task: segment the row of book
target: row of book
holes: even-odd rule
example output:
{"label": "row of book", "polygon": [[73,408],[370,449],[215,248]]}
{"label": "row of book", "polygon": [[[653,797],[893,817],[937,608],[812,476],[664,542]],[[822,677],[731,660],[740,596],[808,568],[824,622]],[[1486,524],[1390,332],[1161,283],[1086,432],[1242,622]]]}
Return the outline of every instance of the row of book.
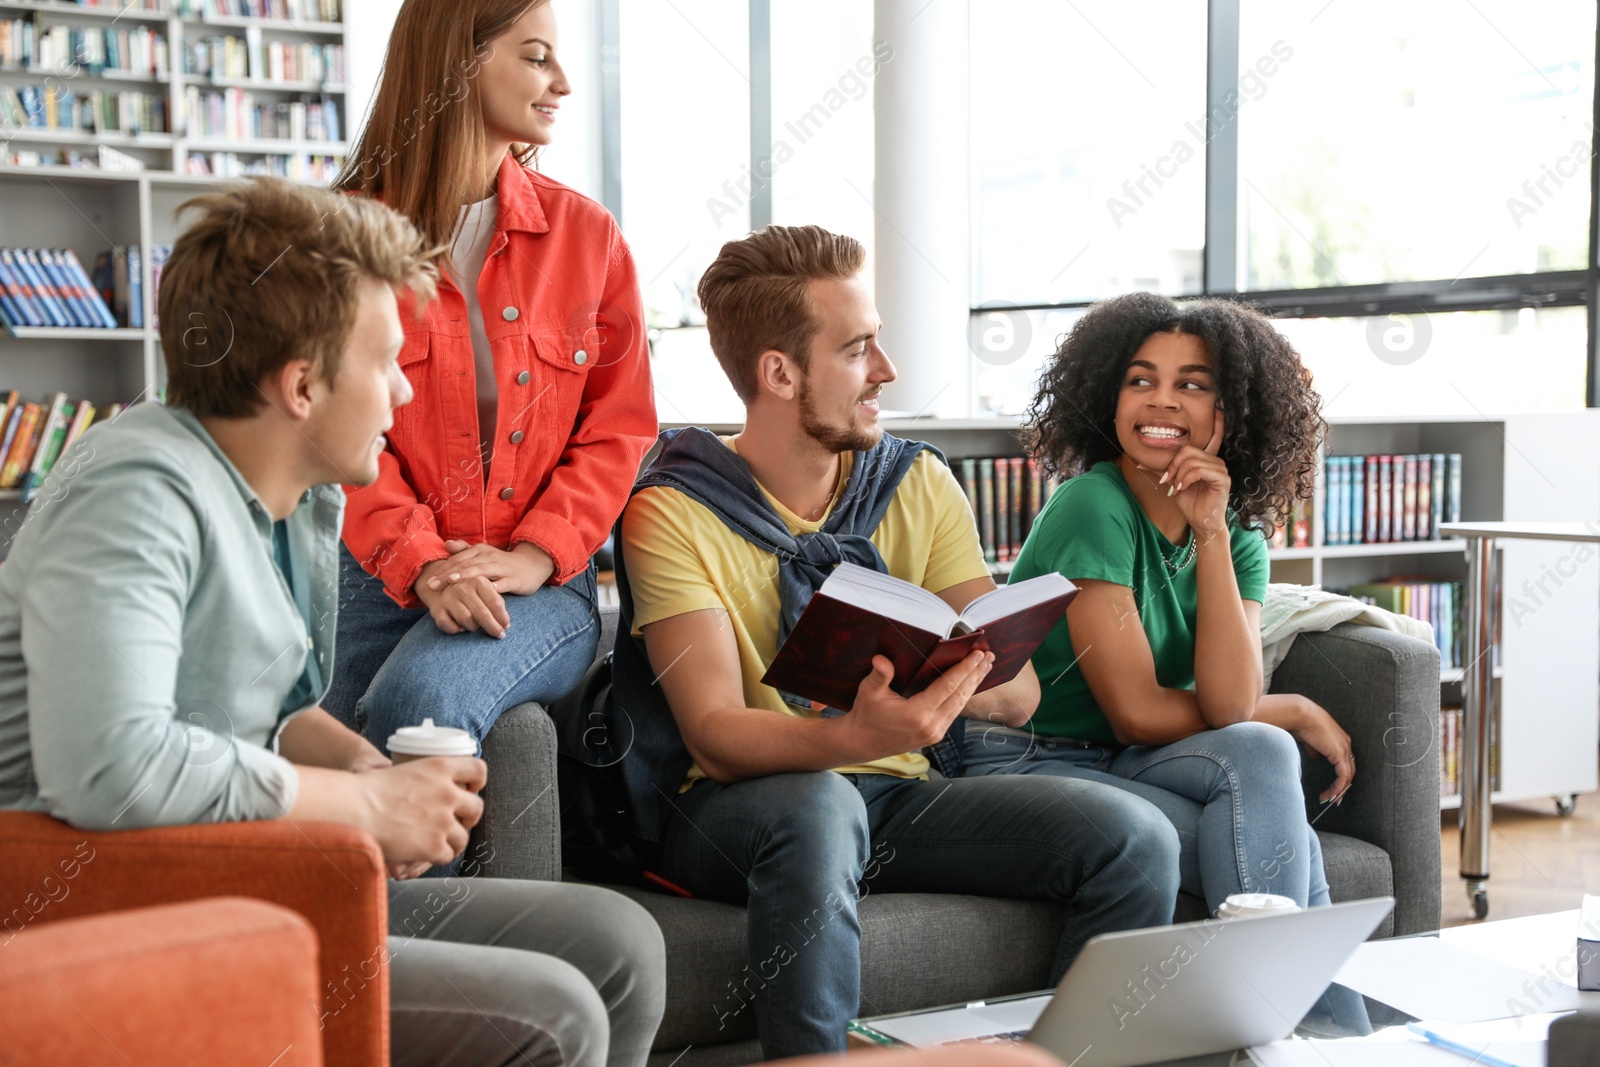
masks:
{"label": "row of book", "polygon": [[1022,456],[970,457],[960,460],[960,478],[963,489],[973,509],[985,558],[988,562],[1011,562],[1018,555],[1034,520],[1059,484],[1058,479],[1046,475],[1036,460]]}
{"label": "row of book", "polygon": [[1329,456],[1325,465],[1325,544],[1334,545],[1440,539],[1439,523],[1461,520],[1462,455],[1454,453],[1398,455]]}
{"label": "row of book", "polygon": [[[1440,754],[1440,797],[1460,796],[1461,771],[1465,768],[1464,747],[1464,708],[1458,705],[1447,705],[1440,708],[1438,745]],[[1489,757],[1491,784],[1491,792],[1499,789],[1499,769],[1498,716],[1491,716],[1489,722]]]}
{"label": "row of book", "polygon": [[[139,245],[118,245],[97,255],[91,277],[102,297],[109,304],[120,325],[139,329],[144,325],[142,255]],[[169,245],[152,245],[151,249],[152,303],[154,307],[162,270],[171,250]]]}
{"label": "row of book", "polygon": [[1311,546],[1311,527],[1314,508],[1312,502],[1305,499],[1294,502],[1289,521],[1274,528],[1268,539],[1270,548],[1303,548]]}
{"label": "row of book", "polygon": [[145,169],[142,161],[106,145],[97,145],[86,147],[64,146],[42,150],[17,147],[15,142],[0,147],[0,166],[60,166],[81,169],[92,169],[112,171],[137,171]]}
{"label": "row of book", "polygon": [[118,326],[116,318],[74,252],[68,249],[0,248],[0,311],[12,327],[65,327],[107,329]]}
{"label": "row of book", "polygon": [[92,10],[112,10],[120,14],[126,11],[165,13],[164,0],[69,0],[67,1]]}
{"label": "row of book", "polygon": [[244,80],[249,79],[270,82],[340,82],[344,80],[345,46],[336,44],[264,42],[259,29],[252,27],[246,31],[246,36],[221,35],[185,40],[182,70],[187,74],[222,79]]}
{"label": "row of book", "polygon": [[1440,662],[1444,669],[1463,667],[1465,600],[1464,585],[1459,582],[1443,582],[1427,578],[1395,577],[1376,582],[1352,585],[1345,591],[1347,595],[1399,615],[1405,615],[1429,624],[1434,631],[1434,642],[1440,653]]}
{"label": "row of book", "polygon": [[341,129],[339,104],[329,96],[304,94],[295,102],[258,102],[250,91],[238,88],[207,90],[192,86],[185,90],[184,105],[188,135],[198,137],[233,139],[284,139],[296,141],[339,141]]}
{"label": "row of book", "polygon": [[[16,390],[6,393],[0,416],[0,489],[20,489],[25,502],[31,500],[58,458],[96,418],[97,409],[87,401],[71,402],[65,393],[58,392],[38,403],[23,402]],[[102,421],[115,417],[124,406],[113,403],[101,415]]]}
{"label": "row of book", "polygon": [[0,85],[0,123],[14,127],[93,133],[163,133],[169,130],[168,101],[166,95],[132,90],[70,90],[65,83],[55,81],[45,84],[16,87]]}
{"label": "row of book", "polygon": [[96,76],[108,73],[144,77],[164,77],[168,70],[168,49],[165,35],[146,27],[121,28],[115,27],[96,28],[58,24],[43,25],[27,19],[0,20],[0,67],[53,73],[62,78],[70,78],[82,70]]}
{"label": "row of book", "polygon": [[186,16],[211,17],[244,17],[302,21],[341,22],[341,0],[179,0],[179,12]]}
{"label": "row of book", "polygon": [[224,177],[240,177],[267,174],[299,181],[330,183],[343,168],[344,156],[292,153],[245,157],[229,152],[189,153],[185,161],[186,173]]}

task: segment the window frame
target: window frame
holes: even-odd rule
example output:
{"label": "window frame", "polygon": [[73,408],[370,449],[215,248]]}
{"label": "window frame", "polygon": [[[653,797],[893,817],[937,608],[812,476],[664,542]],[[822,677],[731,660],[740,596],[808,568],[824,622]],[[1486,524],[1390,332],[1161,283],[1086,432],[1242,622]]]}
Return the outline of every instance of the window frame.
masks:
{"label": "window frame", "polygon": [[[1585,406],[1600,407],[1600,378],[1596,372],[1600,343],[1600,153],[1591,150],[1589,181],[1591,202],[1587,266],[1581,270],[1279,290],[1238,290],[1231,281],[1237,277],[1239,234],[1238,124],[1230,121],[1208,142],[1205,165],[1204,236],[1201,291],[1182,298],[1212,297],[1245,300],[1281,318],[1335,317],[1578,306],[1587,308]],[[598,0],[598,16],[601,53],[602,203],[621,221],[620,39],[620,0]],[[771,104],[772,98],[771,0],[748,0],[750,53],[750,162],[752,174],[761,174],[772,154]],[[1238,88],[1240,11],[1242,0],[1207,0],[1207,114],[1216,112]],[[754,230],[772,220],[772,184],[768,179],[753,183],[749,207]],[[975,303],[969,310],[973,316],[994,310],[1031,311],[1083,308],[1095,301],[1056,303]],[[1600,32],[1597,28],[1594,45],[1595,81],[1591,129],[1600,130]]]}

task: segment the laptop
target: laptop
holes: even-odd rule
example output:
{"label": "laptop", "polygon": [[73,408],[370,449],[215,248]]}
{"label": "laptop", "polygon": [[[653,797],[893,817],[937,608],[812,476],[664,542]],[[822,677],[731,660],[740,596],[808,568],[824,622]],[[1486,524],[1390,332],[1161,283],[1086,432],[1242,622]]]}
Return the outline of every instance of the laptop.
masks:
{"label": "laptop", "polygon": [[1288,1036],[1327,988],[1338,970],[1393,909],[1393,897],[1381,897],[1290,913],[1198,922],[1099,935],[1088,941],[1054,992],[895,1016],[856,1026],[896,1042],[920,1047],[964,1041],[1003,1042],[1022,1040],[1045,1047],[1070,1067],[1130,1067],[1266,1044]]}

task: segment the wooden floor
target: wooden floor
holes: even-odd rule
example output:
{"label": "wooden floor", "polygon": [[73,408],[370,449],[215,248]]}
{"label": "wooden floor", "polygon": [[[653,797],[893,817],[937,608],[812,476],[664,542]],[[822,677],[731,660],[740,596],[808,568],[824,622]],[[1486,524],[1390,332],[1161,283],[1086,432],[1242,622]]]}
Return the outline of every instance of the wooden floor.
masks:
{"label": "wooden floor", "polygon": [[[1576,812],[1570,817],[1559,817],[1551,800],[1494,806],[1490,847],[1489,920],[1502,919],[1578,908],[1583,893],[1600,894],[1600,794],[1579,796]],[[1456,811],[1442,812],[1442,922],[1445,927],[1462,925],[1474,921],[1464,882],[1459,877],[1459,827]]]}

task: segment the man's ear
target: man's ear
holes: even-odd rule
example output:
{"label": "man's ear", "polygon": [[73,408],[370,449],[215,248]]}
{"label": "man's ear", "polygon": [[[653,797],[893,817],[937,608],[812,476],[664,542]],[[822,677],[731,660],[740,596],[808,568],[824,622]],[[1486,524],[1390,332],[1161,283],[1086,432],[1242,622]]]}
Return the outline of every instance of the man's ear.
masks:
{"label": "man's ear", "polygon": [[768,392],[783,400],[792,400],[798,395],[801,371],[785,353],[770,349],[758,355],[757,368],[758,391]]}
{"label": "man's ear", "polygon": [[310,359],[295,358],[289,360],[263,382],[262,388],[271,406],[293,421],[299,422],[308,418],[316,401],[326,394],[329,387],[316,376]]}

